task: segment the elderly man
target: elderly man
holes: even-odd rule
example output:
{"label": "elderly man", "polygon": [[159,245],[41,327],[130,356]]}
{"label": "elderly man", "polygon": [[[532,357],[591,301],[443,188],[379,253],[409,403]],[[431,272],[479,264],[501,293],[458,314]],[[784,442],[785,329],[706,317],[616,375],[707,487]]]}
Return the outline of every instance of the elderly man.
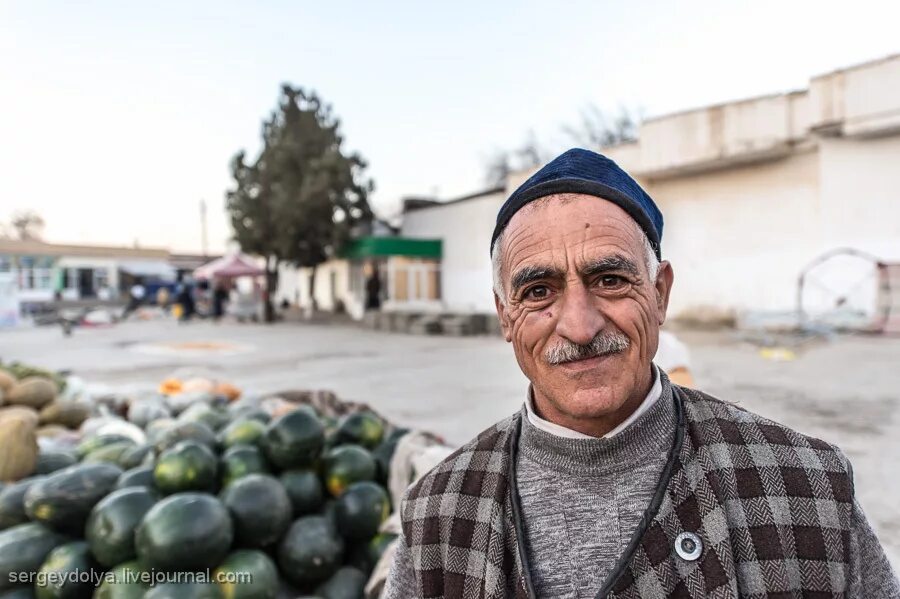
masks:
{"label": "elderly man", "polygon": [[776,597],[900,597],[897,579],[855,499],[851,466],[838,449],[708,395],[675,385],[652,363],[673,283],[673,266],[661,260],[662,214],[642,188],[610,159],[578,148],[564,153],[525,182],[501,207],[491,245],[495,277],[495,303],[504,334],[531,386],[522,410],[478,435],[410,488],[400,508],[404,534],[386,588],[390,598],[611,597],[769,598]]}

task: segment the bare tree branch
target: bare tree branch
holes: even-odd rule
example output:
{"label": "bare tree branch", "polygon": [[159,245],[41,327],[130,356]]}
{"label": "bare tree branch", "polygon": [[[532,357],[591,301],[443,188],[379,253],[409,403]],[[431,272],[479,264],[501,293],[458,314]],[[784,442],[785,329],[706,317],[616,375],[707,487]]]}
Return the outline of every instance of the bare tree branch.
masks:
{"label": "bare tree branch", "polygon": [[9,225],[15,232],[16,237],[21,240],[41,240],[45,223],[44,219],[40,215],[33,211],[29,210],[23,210],[13,214]]}
{"label": "bare tree branch", "polygon": [[639,111],[630,111],[623,106],[616,115],[611,117],[607,115],[594,104],[590,104],[580,111],[580,122],[576,125],[564,125],[561,130],[575,142],[589,148],[604,148],[623,143],[637,141],[640,116]]}

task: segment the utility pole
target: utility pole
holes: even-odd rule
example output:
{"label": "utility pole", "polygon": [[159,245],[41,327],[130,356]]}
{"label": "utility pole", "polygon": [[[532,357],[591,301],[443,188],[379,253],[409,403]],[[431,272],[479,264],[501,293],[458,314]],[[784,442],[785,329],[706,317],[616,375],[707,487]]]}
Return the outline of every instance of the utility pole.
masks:
{"label": "utility pole", "polygon": [[208,255],[207,234],[207,209],[205,200],[201,198],[200,203],[201,231],[202,254],[205,259]]}

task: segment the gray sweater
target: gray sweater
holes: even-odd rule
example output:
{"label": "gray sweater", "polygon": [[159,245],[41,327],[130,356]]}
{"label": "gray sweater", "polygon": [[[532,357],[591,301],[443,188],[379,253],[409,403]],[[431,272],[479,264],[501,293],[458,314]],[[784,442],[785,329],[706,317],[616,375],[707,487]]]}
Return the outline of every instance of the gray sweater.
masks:
{"label": "gray sweater", "polygon": [[[557,436],[537,428],[523,415],[517,462],[517,483],[520,496],[531,579],[537,596],[569,599],[594,598],[634,533],[655,489],[674,435],[675,411],[672,401],[661,399],[618,435],[601,439],[573,439]],[[878,541],[857,503],[852,542],[854,549],[850,598],[895,599],[900,597],[900,586]],[[420,598],[412,572],[411,554],[407,545],[401,540],[388,581],[385,596],[389,599]]]}

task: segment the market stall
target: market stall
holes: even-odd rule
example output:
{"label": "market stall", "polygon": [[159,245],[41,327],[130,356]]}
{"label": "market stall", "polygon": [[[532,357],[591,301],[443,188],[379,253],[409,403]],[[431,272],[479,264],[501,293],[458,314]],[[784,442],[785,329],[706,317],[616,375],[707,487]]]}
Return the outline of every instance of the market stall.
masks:
{"label": "market stall", "polygon": [[[288,391],[271,395],[251,395],[226,382],[199,377],[166,379],[155,389],[93,388],[78,379],[20,365],[0,367],[0,387],[5,405],[0,408],[0,593],[16,592],[15,597],[271,598],[312,595],[326,599],[377,598],[381,592],[398,526],[397,517],[388,518],[406,486],[449,451],[431,436],[396,428],[365,405],[340,401],[328,391]],[[92,572],[92,579],[68,575],[74,572]]]}
{"label": "market stall", "polygon": [[225,294],[220,300],[226,300],[224,308],[228,314],[240,320],[259,318],[262,307],[265,270],[255,264],[251,257],[239,253],[225,256],[210,262],[194,270],[193,274],[194,278],[205,283],[207,297],[203,298],[212,306],[216,298],[216,293]]}

